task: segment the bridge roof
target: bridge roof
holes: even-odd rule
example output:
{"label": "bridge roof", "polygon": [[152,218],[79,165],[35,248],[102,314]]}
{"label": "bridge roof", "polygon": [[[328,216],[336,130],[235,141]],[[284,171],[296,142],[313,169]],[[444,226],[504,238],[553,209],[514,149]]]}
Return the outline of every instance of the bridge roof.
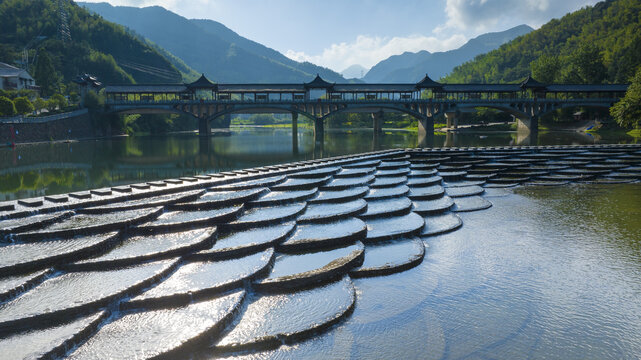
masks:
{"label": "bridge roof", "polygon": [[357,84],[356,83],[352,84],[335,84],[331,92],[411,92],[416,91],[416,86],[413,84],[369,84],[361,83]]}
{"label": "bridge roof", "polygon": [[529,74],[527,78],[521,82],[520,87],[525,89],[528,88],[538,90],[545,89],[546,85],[536,80],[530,75]]}
{"label": "bridge roof", "polygon": [[555,85],[548,85],[545,89],[549,92],[625,92],[629,86],[626,84],[605,84],[597,85],[575,84],[557,84]]}
{"label": "bridge roof", "polygon": [[185,85],[190,89],[215,89],[217,85],[212,82],[208,79],[206,77],[203,73],[200,78],[197,80],[191,83]]}
{"label": "bridge roof", "polygon": [[188,89],[186,85],[180,84],[149,84],[145,85],[141,84],[137,84],[135,85],[109,85],[105,87],[105,92],[110,93],[179,93],[186,92]]}
{"label": "bridge roof", "polygon": [[516,92],[522,90],[519,84],[442,84],[442,92],[455,92],[466,93],[489,92]]}
{"label": "bridge roof", "polygon": [[308,83],[303,84],[307,88],[331,88],[334,84],[328,82],[321,78],[319,74],[318,73],[314,80]]}
{"label": "bridge roof", "polygon": [[305,86],[302,84],[218,84],[218,92],[230,92],[228,93],[237,92],[305,92]]}
{"label": "bridge roof", "polygon": [[421,89],[426,88],[440,88],[444,85],[431,79],[427,73],[426,73],[424,78],[417,83],[416,87]]}

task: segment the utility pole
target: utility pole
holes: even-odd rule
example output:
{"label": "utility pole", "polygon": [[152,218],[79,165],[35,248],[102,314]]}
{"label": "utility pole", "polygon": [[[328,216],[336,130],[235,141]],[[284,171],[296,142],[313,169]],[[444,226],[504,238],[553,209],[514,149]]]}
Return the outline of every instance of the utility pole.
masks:
{"label": "utility pole", "polygon": [[[42,40],[46,39],[46,36],[41,36],[39,35],[35,37],[23,48],[22,55],[22,60],[21,64],[23,69],[27,71],[29,71],[29,50]],[[35,55],[34,58],[35,60]]]}
{"label": "utility pole", "polygon": [[66,5],[67,1],[65,0],[58,0],[59,25],[58,31],[58,35],[61,41],[65,44],[71,42],[71,36],[69,27],[68,22],[68,14],[66,9]]}

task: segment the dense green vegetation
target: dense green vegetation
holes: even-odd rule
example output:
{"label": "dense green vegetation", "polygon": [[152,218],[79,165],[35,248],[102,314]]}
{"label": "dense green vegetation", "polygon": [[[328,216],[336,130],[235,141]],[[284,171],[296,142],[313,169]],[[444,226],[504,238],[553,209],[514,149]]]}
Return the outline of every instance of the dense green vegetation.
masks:
{"label": "dense green vegetation", "polygon": [[616,104],[610,110],[611,115],[615,118],[618,124],[626,128],[641,128],[641,67],[639,67],[635,76],[632,81],[624,98]]}
{"label": "dense green vegetation", "polygon": [[543,82],[586,83],[593,82],[628,83],[641,63],[641,2],[634,0],[609,0],[571,13],[559,19],[552,20],[539,29],[518,38],[486,54],[478,56],[473,60],[455,68],[451,74],[441,80],[452,83],[482,83],[515,82],[523,79],[531,73],[538,80]]}
{"label": "dense green vegetation", "polygon": [[[15,113],[25,114],[44,109],[51,111],[64,110],[68,106],[65,94],[77,104],[79,88],[71,81],[80,74],[89,73],[96,76],[104,83],[174,83],[183,82],[183,75],[188,82],[197,76],[195,71],[167,52],[120,25],[111,23],[70,1],[62,2],[67,13],[71,40],[65,42],[59,35],[60,20],[57,0],[2,0],[0,4],[0,61],[16,65],[22,60],[23,49],[27,49],[29,61],[29,71],[41,88],[41,96],[51,98],[45,101],[32,93],[26,94],[4,94],[14,105]],[[108,123],[113,133],[137,132],[156,133],[195,128],[194,121],[186,117],[178,121],[175,115],[129,117],[121,116],[97,116],[96,111],[105,103],[99,94],[90,91],[85,103],[95,115],[95,125],[106,129]],[[8,103],[3,100],[8,114],[11,113]],[[21,96],[28,96],[28,99],[17,99]]]}
{"label": "dense green vegetation", "polygon": [[[61,2],[68,15],[68,23],[72,41],[63,41],[58,33],[60,20],[57,1],[49,0],[5,0],[0,3],[0,61],[12,64],[22,59],[22,50],[28,46],[29,60],[29,69],[33,74],[45,97],[57,92],[64,93],[73,78],[82,73],[96,74],[101,81],[109,83],[160,82],[179,82],[182,76],[166,59],[147,45],[128,34],[122,26],[110,23],[71,2]],[[149,71],[151,67],[158,71]]]}
{"label": "dense green vegetation", "polygon": [[[57,112],[62,112],[77,109],[78,94],[74,93],[69,97],[74,99],[72,104],[70,105],[66,98],[59,94],[55,94],[47,100],[40,98],[36,91],[23,89],[18,91],[10,91],[0,90],[0,116],[28,115],[29,116],[50,115]],[[39,114],[42,109],[47,109],[47,113]]]}
{"label": "dense green vegetation", "polygon": [[[609,0],[598,3],[592,7],[586,7],[561,18],[552,20],[539,29],[518,38],[486,54],[478,56],[473,60],[455,68],[451,74],[441,79],[445,83],[484,83],[517,82],[531,74],[536,79],[544,83],[629,83],[637,70],[641,67],[641,2],[634,0]],[[615,108],[612,113],[619,125],[626,127],[639,126],[641,118],[628,111],[626,116],[622,117],[624,107],[629,109],[635,101],[639,107],[639,97],[630,94],[624,104]],[[545,120],[563,120],[572,119],[573,109],[566,109],[550,115]],[[586,109],[590,117],[603,118],[608,113],[598,110]]]}

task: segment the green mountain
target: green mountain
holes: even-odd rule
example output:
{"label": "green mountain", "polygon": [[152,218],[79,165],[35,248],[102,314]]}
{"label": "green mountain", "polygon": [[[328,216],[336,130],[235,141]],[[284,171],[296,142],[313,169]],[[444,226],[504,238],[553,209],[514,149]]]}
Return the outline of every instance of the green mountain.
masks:
{"label": "green mountain", "polygon": [[70,1],[38,0],[2,0],[0,4],[0,61],[13,64],[22,62],[24,49],[28,53],[29,69],[40,84],[45,86],[44,92],[62,91],[61,84],[69,84],[73,78],[82,73],[95,74],[103,83],[143,83],[176,82],[182,81],[181,73],[164,57],[150,45],[142,42],[130,34],[121,26],[109,22]]}
{"label": "green mountain", "polygon": [[503,45],[497,49],[486,54],[478,56],[473,60],[455,68],[453,72],[443,80],[447,82],[475,82],[486,83],[519,81],[531,73],[537,80],[548,83],[554,82],[577,83],[626,83],[630,80],[641,63],[641,2],[637,0],[608,0],[582,9],[550,21],[539,29]]}
{"label": "green mountain", "polygon": [[158,6],[139,8],[134,7],[112,6],[106,3],[78,3],[108,20],[121,24],[150,40],[181,59],[190,67],[204,73],[212,80],[219,82],[302,82],[309,81],[318,73],[326,80],[336,82],[346,82],[341,75],[331,70],[306,62],[297,62],[272,49],[243,37],[217,22],[210,20],[187,19]]}
{"label": "green mountain", "polygon": [[422,51],[414,53],[408,52],[390,57],[376,64],[365,76],[363,80],[369,83],[410,83],[419,81],[427,72],[433,79],[439,79],[452,71],[454,67],[472,59],[476,56],[495,49],[507,42],[534,30],[525,24],[504,31],[484,34],[470,40],[458,49],[442,52],[431,53],[427,51]]}

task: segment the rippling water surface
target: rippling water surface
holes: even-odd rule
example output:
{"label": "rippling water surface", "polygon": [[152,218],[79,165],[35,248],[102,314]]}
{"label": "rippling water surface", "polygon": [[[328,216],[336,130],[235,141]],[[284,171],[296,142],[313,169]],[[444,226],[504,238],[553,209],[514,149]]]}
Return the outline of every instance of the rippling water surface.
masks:
{"label": "rippling water surface", "polygon": [[[424,261],[416,267],[393,275],[339,280],[308,291],[262,294],[250,290],[210,300],[226,311],[238,307],[244,313],[214,346],[223,349],[249,344],[248,352],[230,355],[239,358],[324,358],[513,359],[529,358],[564,359],[641,358],[641,184],[570,184],[558,186],[527,186],[499,189],[469,187],[463,190],[446,181],[442,186],[425,183],[407,196],[417,196],[417,189],[423,189],[423,208],[437,207],[432,196],[483,190],[482,197],[466,197],[452,210],[477,206],[479,200],[492,202],[486,210],[429,216],[421,240],[426,246]],[[44,144],[0,150],[0,198],[24,197],[225,170],[374,150],[370,132],[337,135],[320,148],[302,131],[298,149],[291,149],[291,132],[279,130],[239,130],[233,136],[200,140],[196,136],[134,138],[65,144]],[[46,313],[65,307],[105,302],[106,293],[120,292],[137,287],[170,268],[175,260],[165,260],[123,270],[107,270],[103,273],[73,272],[49,279],[14,302],[2,304],[4,320],[29,317],[32,312]],[[229,228],[244,235],[224,234],[212,252],[283,238],[292,233],[282,249],[308,240],[310,232],[332,238],[365,231],[364,221],[331,217],[329,224],[304,223],[258,231],[243,229],[252,222],[291,221],[292,216],[337,214],[341,209],[310,203],[306,209],[298,203],[246,210]],[[101,355],[133,357],[119,351],[111,331],[128,335],[135,323],[145,335],[151,328],[156,340],[167,346],[207,331],[205,325],[222,319],[222,312],[203,311],[198,304],[173,312],[162,309],[124,316],[103,328],[73,356],[93,358]],[[367,240],[383,240],[396,230],[421,229],[424,220],[417,215],[399,215],[391,219],[367,220]],[[293,333],[307,331],[311,325],[329,323],[334,319],[341,320],[324,332],[312,334],[307,341],[263,351],[267,336],[279,335],[277,342]],[[276,258],[273,276],[281,276],[324,266],[327,252],[313,254],[303,266],[294,266],[287,260],[302,255],[290,254]],[[348,190],[322,191],[319,198],[359,193],[372,178],[371,171],[352,177],[338,177],[321,186],[342,188],[341,183],[352,182]],[[415,146],[412,133],[394,132],[385,135],[378,148]],[[123,214],[109,216],[85,214],[60,222],[59,228],[74,227],[78,221],[110,221]],[[408,193],[408,186],[385,183],[392,186],[369,190],[368,200],[385,192]],[[256,264],[240,264],[242,278],[262,268],[274,254],[270,252]],[[205,360],[225,354],[204,345],[189,356]],[[509,140],[498,137],[454,145],[509,145]],[[392,174],[381,165],[388,182],[411,173],[408,162],[404,173]],[[134,334],[127,337],[128,349],[136,349],[141,338]],[[372,207],[372,212],[405,207],[387,200],[388,206]],[[194,275],[194,283],[216,286],[229,279],[201,281]],[[399,245],[388,259],[412,253]],[[460,225],[464,226],[445,235],[428,236]],[[183,339],[171,332],[190,327]],[[152,352],[160,349],[153,340],[145,345]],[[179,289],[158,288],[159,295]],[[350,248],[332,250],[344,255]],[[184,209],[169,214],[182,216]],[[206,262],[207,250],[200,253]]]}
{"label": "rippling water surface", "polygon": [[337,358],[502,359],[542,358],[551,359],[602,359],[639,358],[641,350],[641,184],[607,186],[571,185],[556,187],[527,187],[509,190],[509,195],[492,197],[493,207],[487,210],[461,214],[465,224],[460,230],[423,240],[428,246],[423,264],[413,269],[389,276],[354,280],[357,295],[355,312],[345,321],[321,336],[296,345],[252,355],[242,355],[241,358],[325,358],[330,355]]}
{"label": "rippling water surface", "polygon": [[[323,144],[315,144],[312,130],[299,128],[298,145],[294,150],[291,129],[245,128],[232,128],[231,136],[218,136],[202,139],[195,135],[143,136],[69,143],[48,143],[21,145],[13,149],[0,147],[0,201],[65,193],[144,181],[148,181],[297,161],[394,148],[412,148],[418,145],[417,133],[403,131],[386,131],[381,137],[374,139],[372,130],[327,130]],[[521,144],[517,133],[468,133],[435,135],[434,146],[504,146]],[[632,137],[596,138],[591,135],[569,132],[539,133],[538,145],[565,144],[621,143],[634,141]]]}

